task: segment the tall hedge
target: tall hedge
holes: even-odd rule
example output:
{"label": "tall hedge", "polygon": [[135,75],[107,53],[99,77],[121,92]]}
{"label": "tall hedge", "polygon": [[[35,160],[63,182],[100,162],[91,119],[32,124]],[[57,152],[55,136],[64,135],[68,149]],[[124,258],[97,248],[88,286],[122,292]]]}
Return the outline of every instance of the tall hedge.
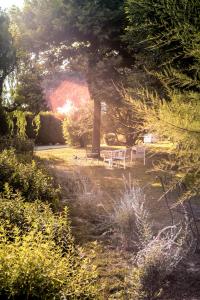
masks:
{"label": "tall hedge", "polygon": [[63,135],[62,128],[62,120],[59,115],[56,114],[52,112],[42,112],[39,114],[40,120],[40,127],[38,132],[36,135],[35,129],[35,125],[33,124],[34,116],[31,114],[27,114],[26,118],[27,122],[26,135],[27,133],[28,138],[33,139],[35,139],[35,143],[38,145],[42,145],[55,144],[59,143],[60,144],[64,144],[65,142]]}
{"label": "tall hedge", "polygon": [[44,145],[49,144],[57,144],[55,143],[63,144],[65,143],[62,131],[62,121],[56,114],[49,112],[42,112],[44,113],[40,113],[40,128],[38,134],[36,138],[36,144],[40,144]]}

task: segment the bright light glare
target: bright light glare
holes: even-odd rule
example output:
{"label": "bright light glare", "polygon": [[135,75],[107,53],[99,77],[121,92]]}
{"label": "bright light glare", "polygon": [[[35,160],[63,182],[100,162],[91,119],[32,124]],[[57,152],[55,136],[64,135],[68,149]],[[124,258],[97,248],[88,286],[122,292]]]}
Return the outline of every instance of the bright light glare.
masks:
{"label": "bright light glare", "polygon": [[70,114],[70,113],[75,110],[73,102],[70,100],[66,100],[65,104],[61,107],[58,107],[57,109],[58,113],[68,115],[66,114]]}
{"label": "bright light glare", "polygon": [[13,5],[20,7],[22,7],[24,2],[24,0],[0,0],[0,7],[4,9],[9,8]]}

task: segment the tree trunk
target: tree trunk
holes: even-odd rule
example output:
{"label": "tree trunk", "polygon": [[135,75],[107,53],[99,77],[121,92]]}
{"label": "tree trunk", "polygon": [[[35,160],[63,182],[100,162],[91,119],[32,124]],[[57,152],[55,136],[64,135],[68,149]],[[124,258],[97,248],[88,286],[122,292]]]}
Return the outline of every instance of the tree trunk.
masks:
{"label": "tree trunk", "polygon": [[0,136],[3,135],[7,134],[8,132],[8,126],[4,110],[2,106],[2,100],[3,84],[3,80],[1,77],[0,82]]}
{"label": "tree trunk", "polygon": [[96,158],[100,158],[100,151],[101,131],[101,100],[98,83],[97,84],[98,78],[96,78],[97,74],[96,65],[97,67],[97,54],[95,54],[95,47],[94,49],[94,53],[89,57],[88,64],[87,80],[89,92],[92,100],[94,101],[93,124],[92,143],[92,156]]}
{"label": "tree trunk", "polygon": [[100,156],[100,152],[101,132],[101,102],[97,100],[94,100],[94,110],[93,127],[92,145],[92,153],[93,153],[97,154],[95,155],[98,159]]}

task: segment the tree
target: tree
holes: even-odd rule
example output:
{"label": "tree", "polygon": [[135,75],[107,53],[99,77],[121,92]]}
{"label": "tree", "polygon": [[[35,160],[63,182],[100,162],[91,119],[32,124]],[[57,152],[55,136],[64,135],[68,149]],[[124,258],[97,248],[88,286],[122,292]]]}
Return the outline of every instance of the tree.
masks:
{"label": "tree", "polygon": [[[115,137],[114,141],[120,144],[124,144],[129,147],[133,146],[143,133],[143,131],[140,125],[141,125],[141,120],[134,111],[134,109],[128,105],[123,105],[114,107],[112,106],[107,107],[106,113],[104,114],[103,123],[103,127],[104,131],[107,135],[107,139],[109,140],[109,135],[111,133],[115,133]],[[112,140],[114,138],[111,134],[110,136]]]}
{"label": "tree", "polygon": [[0,61],[0,124],[1,122],[0,130],[0,134],[2,134],[6,133],[7,129],[5,116],[4,114],[4,110],[2,106],[2,99],[3,85],[5,80],[8,75],[12,72],[16,62],[15,49],[13,45],[12,37],[9,31],[9,19],[5,12],[1,10],[1,7],[0,10]]}
{"label": "tree", "polygon": [[[56,53],[64,60],[74,61],[81,57],[81,63],[85,62],[85,73],[91,96],[94,101],[94,118],[93,141],[93,152],[100,152],[100,131],[101,109],[101,102],[115,98],[116,102],[120,98],[113,87],[113,83],[119,76],[118,68],[123,66],[127,61],[128,55],[124,44],[121,38],[123,31],[125,21],[124,14],[124,0],[96,0],[98,1],[88,0],[83,1],[75,0],[62,0],[46,1],[27,1],[24,10],[21,14],[21,18],[15,18],[25,35],[24,41],[31,51],[39,52],[50,47],[60,47]],[[110,89],[113,93],[109,93]]]}
{"label": "tree", "polygon": [[200,1],[174,0],[127,0],[126,11],[129,23],[127,30],[126,38],[129,42],[129,46],[135,50],[138,56],[143,58],[145,66],[150,70],[152,74],[158,78],[165,89],[165,93],[162,98],[155,94],[140,91],[140,98],[144,101],[138,101],[133,97],[128,99],[130,106],[143,120],[143,128],[173,141],[176,146],[172,150],[170,160],[166,160],[162,165],[162,169],[171,173],[179,171],[182,176],[181,180],[187,184],[188,190],[184,198],[199,193],[200,161],[199,151],[200,131],[200,109],[199,105],[200,101],[200,42],[199,44],[200,21],[199,17],[200,5]]}
{"label": "tree", "polygon": [[41,111],[46,111],[49,109],[44,95],[43,89],[41,85],[42,79],[42,75],[40,74],[40,70],[35,66],[31,68],[29,68],[29,67],[23,70],[17,77],[17,83],[14,92],[13,99],[14,103],[18,108],[18,109],[31,112],[35,114],[37,114]]}
{"label": "tree", "polygon": [[131,49],[134,49],[143,60],[144,65],[158,77],[165,85],[178,88],[189,89],[200,91],[200,86],[199,82],[200,76],[200,45],[199,41],[200,23],[199,13],[200,9],[200,2],[193,0],[189,1],[185,0],[127,0],[126,9],[128,24],[126,31],[126,38]]}

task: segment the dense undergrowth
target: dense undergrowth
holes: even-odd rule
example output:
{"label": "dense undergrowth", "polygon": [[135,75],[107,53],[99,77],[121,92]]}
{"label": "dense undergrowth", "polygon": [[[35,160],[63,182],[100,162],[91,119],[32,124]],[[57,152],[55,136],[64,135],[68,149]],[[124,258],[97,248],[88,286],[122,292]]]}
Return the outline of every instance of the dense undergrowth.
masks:
{"label": "dense undergrowth", "polygon": [[21,158],[17,156],[13,150],[5,150],[0,153],[0,167],[1,171],[0,176],[0,191],[1,193],[4,189],[6,183],[12,188],[14,192],[19,191],[24,198],[29,202],[33,201],[38,200],[44,201],[50,203],[54,206],[58,205],[59,193],[59,188],[55,186],[53,178],[49,176],[47,172],[41,167],[39,167],[36,161],[30,158],[21,156]]}
{"label": "dense undergrowth", "polygon": [[[71,231],[67,208],[61,213],[55,211],[55,204],[58,199],[58,190],[54,186],[51,177],[42,169],[38,167],[36,161],[29,161],[29,159],[16,156],[14,150],[10,151],[3,151],[0,155],[0,164],[1,168],[0,181],[0,264],[0,299],[97,299],[96,274],[95,268],[91,263],[93,256],[81,249],[75,246]],[[54,213],[51,209],[53,203]]]}

